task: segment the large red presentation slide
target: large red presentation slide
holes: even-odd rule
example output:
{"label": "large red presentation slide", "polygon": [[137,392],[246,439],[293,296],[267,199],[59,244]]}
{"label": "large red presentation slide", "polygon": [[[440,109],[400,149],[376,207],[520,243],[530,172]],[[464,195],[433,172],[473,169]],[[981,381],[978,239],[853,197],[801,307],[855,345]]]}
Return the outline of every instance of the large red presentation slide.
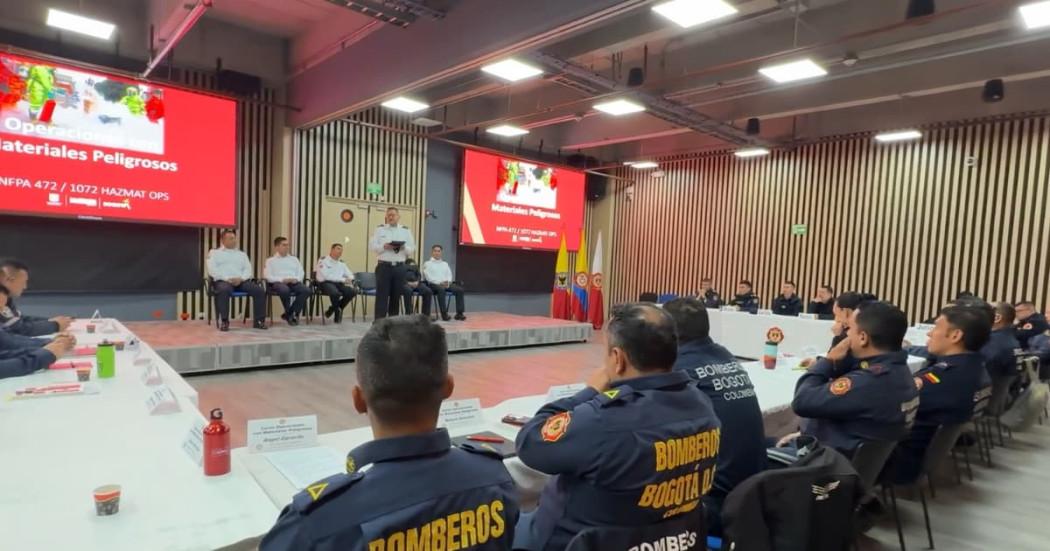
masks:
{"label": "large red presentation slide", "polygon": [[236,104],[232,100],[89,71],[22,56],[0,53],[0,212],[97,220],[122,220],[170,224],[203,225],[233,225],[236,211]]}
{"label": "large red presentation slide", "polygon": [[464,160],[464,176],[460,234],[460,243],[465,244],[544,250],[558,250],[561,236],[565,232],[568,250],[574,251],[579,248],[580,232],[583,224],[585,176],[583,172],[546,166],[527,161],[466,149]]}

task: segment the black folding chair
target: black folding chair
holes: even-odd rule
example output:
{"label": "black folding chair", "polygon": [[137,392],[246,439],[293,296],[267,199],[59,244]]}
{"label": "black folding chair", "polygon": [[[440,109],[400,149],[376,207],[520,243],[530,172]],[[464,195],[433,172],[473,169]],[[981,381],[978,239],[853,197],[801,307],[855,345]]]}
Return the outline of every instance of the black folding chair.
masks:
{"label": "black folding chair", "polygon": [[[204,279],[204,290],[211,303],[212,308],[207,309],[207,320],[210,326],[212,320],[212,309],[214,307],[216,295],[215,288],[215,280],[210,276]],[[246,301],[243,309],[244,313],[242,324],[246,324],[249,317],[252,305],[252,299],[250,295],[243,291],[234,290],[231,294],[231,304],[234,299],[241,298]],[[219,327],[220,320],[216,316],[215,323],[216,327]],[[253,282],[256,280],[252,279],[246,281]]]}
{"label": "black folding chair", "polygon": [[[879,484],[879,477],[896,445],[896,441],[873,441],[861,443],[854,453],[851,462],[858,474],[865,488],[874,490]],[[905,546],[900,519],[897,514],[895,490],[890,484],[888,489],[884,484],[883,489],[884,497],[887,489],[893,505],[895,521],[901,549],[905,550]]]}

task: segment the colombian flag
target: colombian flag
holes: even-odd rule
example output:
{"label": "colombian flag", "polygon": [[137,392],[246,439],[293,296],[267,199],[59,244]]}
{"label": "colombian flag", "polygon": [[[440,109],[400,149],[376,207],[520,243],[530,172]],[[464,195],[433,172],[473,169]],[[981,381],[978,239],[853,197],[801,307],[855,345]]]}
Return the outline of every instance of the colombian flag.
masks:
{"label": "colombian flag", "polygon": [[588,320],[588,290],[590,278],[586,256],[587,250],[584,232],[581,228],[580,246],[577,252],[573,282],[572,293],[572,319],[583,322]]}
{"label": "colombian flag", "polygon": [[564,233],[562,233],[561,240],[556,262],[554,287],[552,292],[551,313],[551,317],[557,319],[570,319],[571,313],[569,301],[568,262],[567,246]]}
{"label": "colombian flag", "polygon": [[592,263],[591,268],[590,289],[588,297],[588,317],[595,330],[602,328],[604,320],[604,313],[602,287],[603,280],[602,267],[602,235],[599,233]]}

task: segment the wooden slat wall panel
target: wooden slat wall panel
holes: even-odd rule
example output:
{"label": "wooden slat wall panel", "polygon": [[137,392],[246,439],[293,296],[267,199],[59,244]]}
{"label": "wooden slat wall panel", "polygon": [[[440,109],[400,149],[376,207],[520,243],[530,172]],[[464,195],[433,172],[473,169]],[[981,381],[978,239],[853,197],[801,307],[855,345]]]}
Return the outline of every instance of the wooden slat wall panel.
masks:
{"label": "wooden slat wall panel", "polygon": [[[274,158],[275,108],[263,103],[239,101],[237,109],[237,203],[236,224],[242,248],[252,260],[256,275],[261,278],[263,263],[270,255],[269,241],[271,186],[275,162]],[[202,290],[178,293],[177,298],[177,311],[188,315],[193,319],[207,315],[214,317],[214,304]],[[205,72],[181,71],[179,75],[182,84],[196,88],[216,90],[214,75]],[[201,238],[200,258],[203,282],[206,256],[211,249],[217,246],[222,228],[205,228],[200,230]],[[253,100],[271,103],[275,100],[275,90],[263,89]],[[233,301],[232,320],[243,316],[244,301]]]}
{"label": "wooden slat wall panel", "polygon": [[328,251],[327,244],[321,242],[321,215],[324,202],[327,196],[366,201],[378,200],[365,192],[368,182],[382,183],[386,203],[416,207],[418,215],[415,220],[403,219],[402,223],[415,231],[417,243],[421,243],[425,206],[425,184],[427,141],[423,138],[361,124],[355,122],[401,130],[414,130],[411,124],[401,117],[379,110],[372,110],[354,116],[349,120],[334,121],[324,125],[296,132],[293,211],[295,216],[292,244],[308,273],[315,261]]}
{"label": "wooden slat wall panel", "polygon": [[[697,290],[701,277],[712,276],[720,293],[731,295],[738,279],[751,279],[764,304],[770,303],[783,279],[795,279],[804,298],[810,298],[820,284],[829,283],[839,290],[864,290],[901,305],[914,321],[932,316],[946,300],[967,289],[991,300],[1034,300],[1041,308],[1049,299],[1050,224],[1044,223],[1050,199],[1050,120],[1044,116],[931,129],[922,141],[882,145],[866,137],[807,145],[792,151],[778,151],[765,158],[744,160],[721,154],[667,164],[663,178],[625,168],[620,175],[636,180],[614,184],[614,239],[607,277],[613,304],[637,299],[642,291],[688,293]],[[790,230],[793,223],[808,223],[808,236],[792,236]]]}

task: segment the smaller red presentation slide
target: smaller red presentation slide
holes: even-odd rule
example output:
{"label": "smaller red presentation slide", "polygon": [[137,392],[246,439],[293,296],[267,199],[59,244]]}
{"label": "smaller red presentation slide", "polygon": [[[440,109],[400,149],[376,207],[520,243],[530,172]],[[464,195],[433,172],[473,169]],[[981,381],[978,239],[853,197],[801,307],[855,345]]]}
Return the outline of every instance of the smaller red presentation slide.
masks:
{"label": "smaller red presentation slide", "polygon": [[565,232],[568,251],[579,249],[580,232],[583,224],[585,176],[583,172],[541,165],[526,161],[466,149],[464,160],[464,176],[460,233],[460,243],[465,244],[540,250],[558,250],[561,236]]}
{"label": "smaller red presentation slide", "polygon": [[236,104],[233,100],[81,69],[29,57],[0,53],[0,212],[29,215],[206,226],[228,226],[234,224],[236,208]]}

